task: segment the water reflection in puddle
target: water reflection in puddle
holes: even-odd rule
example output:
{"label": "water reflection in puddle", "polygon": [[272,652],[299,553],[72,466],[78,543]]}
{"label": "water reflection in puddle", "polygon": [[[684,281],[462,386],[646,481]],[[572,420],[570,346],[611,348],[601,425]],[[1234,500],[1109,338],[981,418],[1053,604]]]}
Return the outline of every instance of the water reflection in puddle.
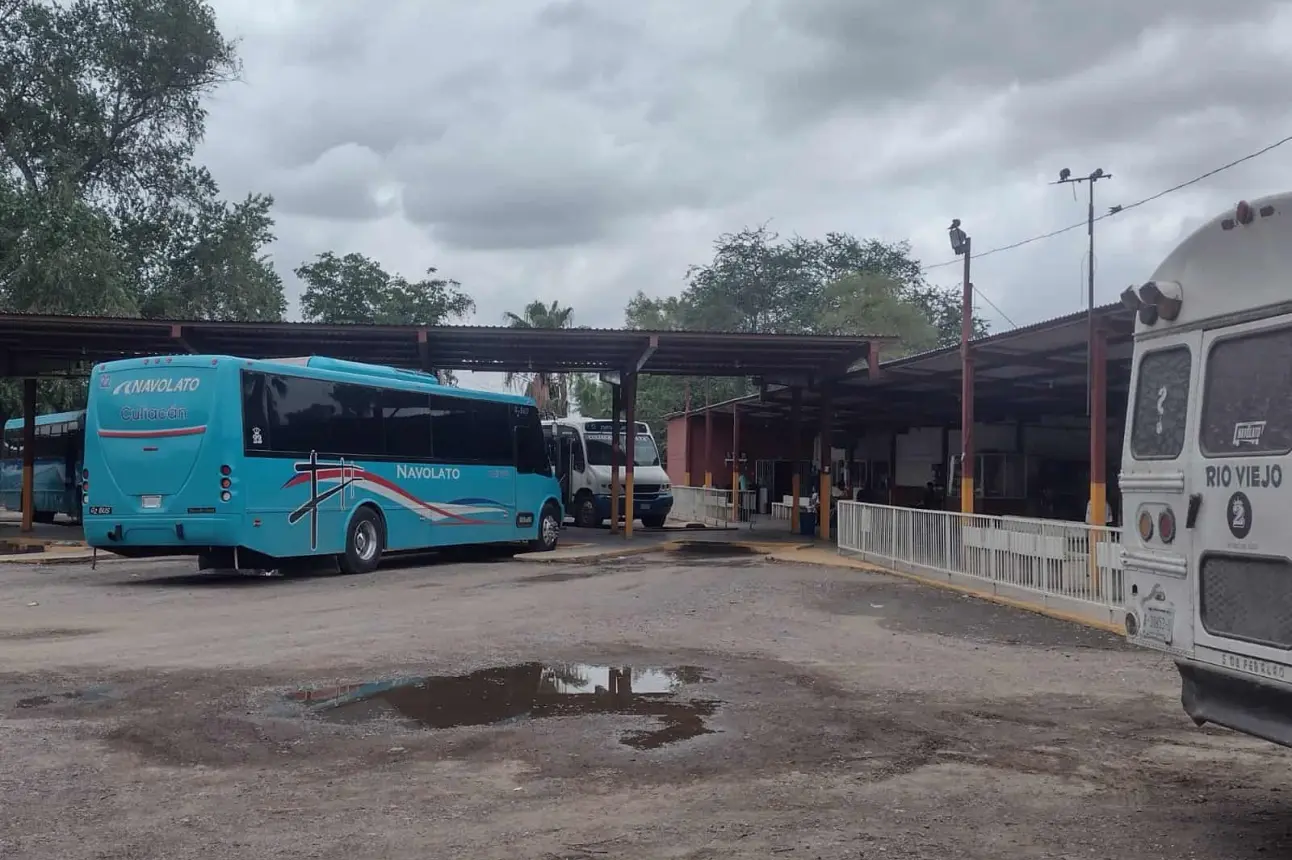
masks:
{"label": "water reflection in puddle", "polygon": [[355,723],[393,715],[432,728],[487,725],[565,716],[622,715],[656,718],[659,728],[625,732],[619,742],[638,749],[652,749],[712,732],[704,721],[715,712],[718,701],[681,698],[683,688],[708,680],[697,667],[641,668],[590,665],[530,663],[485,669],[465,675],[401,678],[362,684],[295,691],[288,696],[333,722]]}

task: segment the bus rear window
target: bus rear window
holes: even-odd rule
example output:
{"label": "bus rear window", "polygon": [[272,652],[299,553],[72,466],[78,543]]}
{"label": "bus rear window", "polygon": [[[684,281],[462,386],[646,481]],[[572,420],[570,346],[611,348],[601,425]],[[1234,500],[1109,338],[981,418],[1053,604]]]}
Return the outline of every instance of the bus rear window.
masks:
{"label": "bus rear window", "polygon": [[1292,449],[1292,328],[1279,328],[1217,340],[1207,354],[1200,435],[1202,453],[1212,456],[1234,456],[1259,453],[1285,453]]}
{"label": "bus rear window", "polygon": [[1188,347],[1181,345],[1145,353],[1140,359],[1131,433],[1131,453],[1137,460],[1174,459],[1181,454],[1184,444],[1191,370],[1191,354]]}

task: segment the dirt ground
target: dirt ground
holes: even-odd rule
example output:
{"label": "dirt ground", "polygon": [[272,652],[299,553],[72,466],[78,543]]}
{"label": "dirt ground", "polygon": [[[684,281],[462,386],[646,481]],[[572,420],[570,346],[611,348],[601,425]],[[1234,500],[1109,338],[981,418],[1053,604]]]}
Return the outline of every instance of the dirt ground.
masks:
{"label": "dirt ground", "polygon": [[[845,569],[671,553],[592,564],[547,565],[517,562],[407,564],[366,577],[325,576],[286,580],[193,575],[176,563],[0,568],[0,858],[509,858],[1111,858],[1266,858],[1292,855],[1292,787],[1285,750],[1222,731],[1194,728],[1179,708],[1177,675],[1164,659],[1127,649],[1116,637],[902,581]],[[653,749],[636,749],[623,739],[658,728],[658,716],[604,713],[510,717],[499,724],[426,729],[381,706],[367,718],[332,721],[290,697],[298,691],[398,677],[446,676],[499,666],[566,663],[634,667],[694,667],[678,696],[704,702],[704,733]]]}

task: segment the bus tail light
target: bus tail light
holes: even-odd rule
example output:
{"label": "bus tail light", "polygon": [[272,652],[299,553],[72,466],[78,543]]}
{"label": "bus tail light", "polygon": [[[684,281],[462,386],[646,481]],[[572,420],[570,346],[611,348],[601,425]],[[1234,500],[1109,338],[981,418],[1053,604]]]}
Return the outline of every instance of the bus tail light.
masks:
{"label": "bus tail light", "polygon": [[1159,514],[1158,525],[1158,530],[1162,541],[1168,544],[1172,542],[1175,536],[1176,526],[1176,520],[1173,511],[1168,507]]}
{"label": "bus tail light", "polygon": [[221,475],[225,476],[229,476],[231,473],[231,467],[228,465],[220,465],[220,471]]}
{"label": "bus tail light", "polygon": [[223,489],[229,489],[231,486],[231,479],[227,477],[221,478],[220,484]]}
{"label": "bus tail light", "polygon": [[1154,524],[1152,514],[1148,511],[1142,511],[1138,518],[1138,531],[1142,541],[1146,543],[1152,539],[1154,532]]}
{"label": "bus tail light", "polygon": [[220,495],[221,501],[223,502],[227,502],[231,500],[231,492],[228,490],[223,490]]}

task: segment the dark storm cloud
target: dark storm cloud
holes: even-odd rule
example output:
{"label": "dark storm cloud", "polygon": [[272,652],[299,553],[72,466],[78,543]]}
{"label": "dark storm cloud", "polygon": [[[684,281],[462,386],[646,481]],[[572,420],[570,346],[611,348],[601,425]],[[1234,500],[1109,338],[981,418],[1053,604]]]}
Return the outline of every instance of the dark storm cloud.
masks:
{"label": "dark storm cloud", "polygon": [[[712,0],[693,4],[591,0],[396,0],[364,5],[345,0],[214,0],[227,34],[241,37],[246,82],[224,89],[212,105],[209,141],[202,154],[228,194],[265,190],[277,194],[280,245],[301,259],[326,249],[364,251],[408,275],[434,264],[476,292],[486,324],[536,297],[572,305],[581,324],[619,324],[629,293],[675,294],[688,264],[708,260],[714,235],[770,219],[782,234],[820,235],[832,229],[914,243],[917,255],[932,263],[946,258],[946,220],[963,217],[981,248],[1001,245],[1084,218],[1084,201],[1047,185],[1059,167],[1111,170],[1117,178],[1100,189],[1100,203],[1130,202],[1253,150],[1292,126],[1284,83],[1292,72],[1292,15],[1270,19],[1273,0],[1088,0],[937,2],[926,0]],[[1273,156],[1099,227],[1098,288],[1101,300],[1152,269],[1185,228],[1242,195],[1292,183],[1287,157]],[[1018,323],[1080,308],[1085,235],[1079,231],[975,263],[976,282]],[[933,283],[955,283],[958,268],[932,271]]]}
{"label": "dark storm cloud", "polygon": [[741,21],[741,46],[750,49],[774,123],[792,117],[805,122],[840,109],[933,97],[953,100],[959,95],[1058,80],[1133,45],[1146,28],[1196,23],[1221,24],[1258,17],[1279,4],[1277,0],[1258,0],[1237,4],[1213,0],[1091,0],[1079,3],[1037,2],[1030,0],[914,0],[900,3],[889,0],[753,0]]}

